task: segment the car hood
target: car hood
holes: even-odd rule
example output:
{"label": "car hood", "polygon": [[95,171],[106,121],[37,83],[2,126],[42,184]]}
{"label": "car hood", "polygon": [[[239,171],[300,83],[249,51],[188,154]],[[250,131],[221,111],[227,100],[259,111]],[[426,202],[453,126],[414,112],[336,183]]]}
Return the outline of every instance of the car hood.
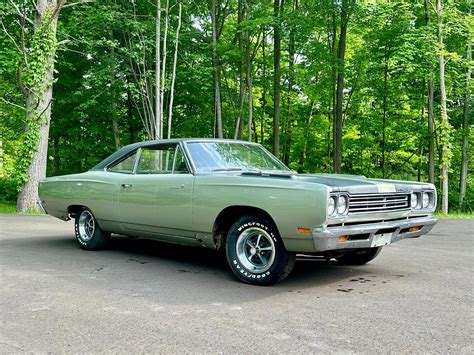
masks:
{"label": "car hood", "polygon": [[322,184],[330,187],[332,191],[345,191],[353,194],[370,193],[408,193],[416,189],[425,189],[434,188],[433,184],[395,180],[373,179],[369,179],[363,176],[335,174],[298,174],[297,178],[306,182],[312,182]]}

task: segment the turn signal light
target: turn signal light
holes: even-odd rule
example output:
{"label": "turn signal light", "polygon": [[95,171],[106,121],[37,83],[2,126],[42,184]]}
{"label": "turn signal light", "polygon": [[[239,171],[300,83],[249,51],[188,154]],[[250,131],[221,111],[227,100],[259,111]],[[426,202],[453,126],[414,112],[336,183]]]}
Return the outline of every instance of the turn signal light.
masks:
{"label": "turn signal light", "polygon": [[347,242],[349,240],[349,236],[347,235],[341,235],[343,236],[339,236],[339,241],[340,243]]}
{"label": "turn signal light", "polygon": [[422,226],[412,226],[414,227],[410,227],[409,230],[410,233],[415,232],[417,232],[421,230],[422,228]]}

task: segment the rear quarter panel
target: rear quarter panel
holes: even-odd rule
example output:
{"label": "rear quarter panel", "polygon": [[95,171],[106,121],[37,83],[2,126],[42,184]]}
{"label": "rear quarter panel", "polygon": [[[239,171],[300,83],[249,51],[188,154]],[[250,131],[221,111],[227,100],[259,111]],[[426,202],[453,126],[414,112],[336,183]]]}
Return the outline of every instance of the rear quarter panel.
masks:
{"label": "rear quarter panel", "polygon": [[85,172],[86,173],[46,178],[41,181],[39,187],[39,195],[43,205],[48,213],[56,217],[66,220],[68,216],[68,207],[72,205],[79,205],[88,207],[99,221],[114,221],[118,220],[117,198],[122,176],[121,174],[117,174],[98,171]]}

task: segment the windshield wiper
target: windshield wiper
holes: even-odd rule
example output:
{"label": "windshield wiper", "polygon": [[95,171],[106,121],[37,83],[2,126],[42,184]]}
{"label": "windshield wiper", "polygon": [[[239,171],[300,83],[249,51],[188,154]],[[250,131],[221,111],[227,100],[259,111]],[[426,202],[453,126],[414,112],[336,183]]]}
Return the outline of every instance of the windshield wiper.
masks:
{"label": "windshield wiper", "polygon": [[259,169],[247,168],[232,167],[228,168],[221,168],[213,169],[212,172],[239,172],[253,174],[262,174],[262,171]]}
{"label": "windshield wiper", "polygon": [[244,169],[240,168],[216,168],[218,169],[214,169],[210,172],[230,171],[241,171]]}
{"label": "windshield wiper", "polygon": [[283,170],[277,169],[263,170],[255,168],[246,168],[232,167],[227,168],[218,168],[211,171],[214,172],[239,172],[243,175],[248,175],[271,176],[290,177],[297,174],[296,172],[291,170]]}
{"label": "windshield wiper", "polygon": [[296,173],[296,172],[291,170],[273,169],[271,170],[262,170],[261,173],[264,176],[271,176],[290,177],[297,174]]}

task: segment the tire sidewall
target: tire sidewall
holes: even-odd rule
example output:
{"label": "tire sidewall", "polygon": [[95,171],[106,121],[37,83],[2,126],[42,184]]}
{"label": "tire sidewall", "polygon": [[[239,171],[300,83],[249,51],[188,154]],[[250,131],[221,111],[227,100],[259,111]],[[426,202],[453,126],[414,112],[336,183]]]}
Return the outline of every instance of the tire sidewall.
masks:
{"label": "tire sidewall", "polygon": [[[97,221],[97,220],[94,215],[89,209],[85,208],[81,212],[76,214],[75,219],[74,227],[75,235],[77,241],[82,249],[91,250],[91,249],[95,249],[95,245],[97,244],[98,240],[101,236],[100,234],[102,233]],[[79,221],[80,217],[86,210],[91,215],[94,220],[95,226],[94,234],[93,234],[92,238],[87,241],[85,241],[80,237],[79,230]]]}
{"label": "tire sidewall", "polygon": [[[275,226],[267,220],[252,216],[246,216],[236,221],[230,229],[226,241],[226,256],[230,267],[236,276],[243,282],[252,284],[267,285],[277,282],[279,279],[288,262],[288,255]],[[275,248],[275,257],[273,263],[269,269],[265,271],[257,273],[249,270],[240,262],[237,256],[236,246],[239,235],[246,230],[254,227],[260,228],[267,232],[274,242]]]}

